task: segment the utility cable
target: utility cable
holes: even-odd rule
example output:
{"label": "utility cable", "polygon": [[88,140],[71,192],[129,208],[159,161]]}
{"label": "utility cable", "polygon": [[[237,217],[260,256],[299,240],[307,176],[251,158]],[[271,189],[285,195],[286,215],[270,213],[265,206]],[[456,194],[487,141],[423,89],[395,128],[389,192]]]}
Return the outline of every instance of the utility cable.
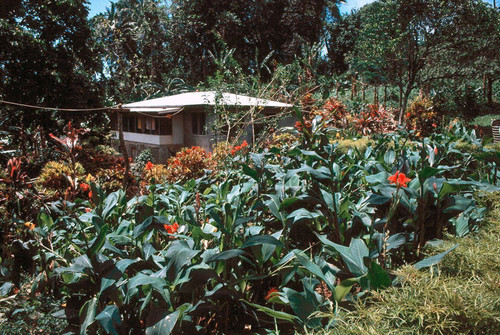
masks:
{"label": "utility cable", "polygon": [[74,109],[64,108],[46,107],[31,105],[13,102],[6,101],[4,100],[0,100],[0,103],[22,107],[38,109],[50,110],[55,111],[77,112],[82,112],[99,111],[113,109],[118,107],[121,105],[117,105],[109,107],[94,108],[86,109]]}

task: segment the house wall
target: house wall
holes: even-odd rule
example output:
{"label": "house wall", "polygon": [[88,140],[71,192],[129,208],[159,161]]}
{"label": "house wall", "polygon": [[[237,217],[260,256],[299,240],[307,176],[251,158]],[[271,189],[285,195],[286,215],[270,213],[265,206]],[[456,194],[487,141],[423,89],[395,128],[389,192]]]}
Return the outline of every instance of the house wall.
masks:
{"label": "house wall", "polygon": [[[201,108],[195,109],[186,110],[184,114],[184,146],[188,147],[197,146],[201,147],[207,151],[212,151],[211,143],[212,133],[210,125],[212,124],[213,120],[213,113],[209,112],[202,107]],[[192,123],[192,119],[193,113],[197,113],[202,112],[207,113],[206,120],[206,135],[193,134]]]}
{"label": "house wall", "polygon": [[174,115],[172,119],[172,136],[173,134],[172,143],[175,144],[184,144],[184,113],[179,113],[175,115]]}
{"label": "house wall", "polygon": [[[187,147],[198,146],[208,151],[212,150],[214,143],[213,144],[214,134],[211,126],[215,118],[214,112],[206,107],[195,107],[187,108],[172,117],[172,135],[157,135],[129,132],[124,132],[125,145],[130,158],[134,158],[144,149],[149,148],[158,163],[164,163],[168,158],[182,147]],[[206,113],[206,134],[193,134],[192,119],[192,114],[200,112]],[[249,144],[252,143],[253,133],[253,125],[249,125],[245,128],[245,132],[240,141],[246,140]],[[278,127],[289,127],[294,125],[296,118],[292,117],[288,117],[278,122]],[[115,131],[115,138],[118,139],[118,133]],[[224,136],[219,141],[225,141],[226,137]]]}

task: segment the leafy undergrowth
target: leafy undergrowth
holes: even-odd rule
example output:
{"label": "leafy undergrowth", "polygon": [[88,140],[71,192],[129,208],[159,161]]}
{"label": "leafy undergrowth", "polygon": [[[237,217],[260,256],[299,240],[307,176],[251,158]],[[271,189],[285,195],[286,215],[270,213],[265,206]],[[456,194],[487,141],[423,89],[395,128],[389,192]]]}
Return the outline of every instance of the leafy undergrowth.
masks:
{"label": "leafy undergrowth", "polygon": [[[409,265],[396,271],[400,284],[382,291],[375,292],[368,298],[359,302],[353,311],[344,311],[334,321],[337,325],[332,333],[347,334],[500,334],[500,199],[495,199],[496,208],[491,211],[484,227],[478,232],[463,238],[450,237],[446,242],[430,251],[432,254],[441,252],[458,243],[459,247],[447,255],[439,267],[430,271],[419,271]],[[326,334],[329,332],[320,332],[316,334]]]}
{"label": "leafy undergrowth", "polygon": [[0,334],[6,335],[23,334],[39,335],[46,334],[62,334],[68,325],[64,319],[57,318],[51,315],[61,308],[62,302],[48,295],[39,294],[35,297],[30,296],[29,289],[31,278],[26,278],[26,282],[17,293],[0,299]]}

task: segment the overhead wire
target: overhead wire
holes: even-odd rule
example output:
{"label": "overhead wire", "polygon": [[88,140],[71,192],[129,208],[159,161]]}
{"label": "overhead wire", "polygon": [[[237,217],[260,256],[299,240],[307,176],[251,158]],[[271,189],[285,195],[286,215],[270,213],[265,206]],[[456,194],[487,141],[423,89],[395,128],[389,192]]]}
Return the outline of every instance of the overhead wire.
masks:
{"label": "overhead wire", "polygon": [[39,106],[20,103],[7,101],[3,100],[0,100],[0,103],[17,106],[22,107],[38,109],[50,110],[55,111],[78,112],[82,112],[99,111],[105,110],[114,109],[120,106],[121,105],[115,105],[110,107],[92,108],[81,109],[79,108],[67,108],[49,107]]}

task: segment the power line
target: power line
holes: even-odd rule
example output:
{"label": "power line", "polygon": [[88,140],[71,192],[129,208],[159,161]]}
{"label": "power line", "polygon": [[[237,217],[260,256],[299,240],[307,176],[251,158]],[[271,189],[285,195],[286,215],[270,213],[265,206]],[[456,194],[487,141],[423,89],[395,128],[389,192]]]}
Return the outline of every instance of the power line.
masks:
{"label": "power line", "polygon": [[50,110],[55,111],[77,112],[84,112],[97,111],[113,109],[114,108],[119,107],[119,105],[115,105],[110,107],[92,108],[88,109],[71,109],[67,108],[47,107],[25,104],[0,100],[0,103],[22,107],[38,109]]}

